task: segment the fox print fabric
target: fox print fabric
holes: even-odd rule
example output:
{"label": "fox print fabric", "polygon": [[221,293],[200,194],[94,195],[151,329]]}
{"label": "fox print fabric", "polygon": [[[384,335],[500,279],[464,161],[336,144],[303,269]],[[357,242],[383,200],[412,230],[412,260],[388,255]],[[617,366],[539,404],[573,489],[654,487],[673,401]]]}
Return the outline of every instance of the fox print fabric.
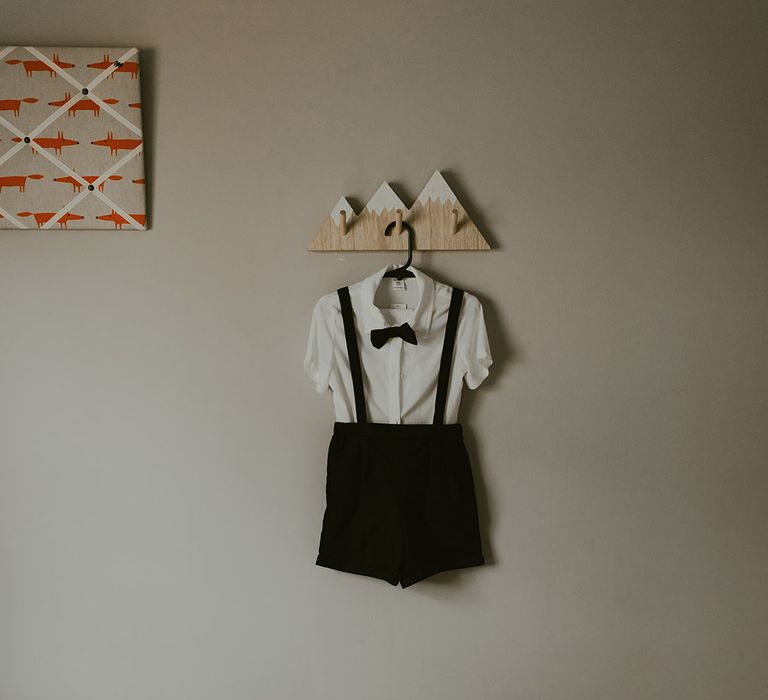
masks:
{"label": "fox print fabric", "polygon": [[0,229],[105,229],[121,231],[147,228],[141,108],[139,56],[136,48],[0,47]]}

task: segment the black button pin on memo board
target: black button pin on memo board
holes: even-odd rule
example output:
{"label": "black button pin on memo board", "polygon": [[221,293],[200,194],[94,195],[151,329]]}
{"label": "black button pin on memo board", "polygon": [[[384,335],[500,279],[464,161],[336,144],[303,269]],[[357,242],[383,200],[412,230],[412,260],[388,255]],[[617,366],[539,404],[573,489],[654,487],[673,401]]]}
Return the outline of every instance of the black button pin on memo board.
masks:
{"label": "black button pin on memo board", "polygon": [[[478,229],[441,173],[436,170],[409,209],[387,182],[383,183],[360,212],[355,212],[346,197],[341,197],[328,215],[308,247],[308,251],[319,252],[408,250],[408,262],[402,267],[388,273],[402,274],[410,264],[413,250],[448,250],[481,251],[490,250],[490,246]],[[404,230],[408,232],[407,242],[401,235]]]}

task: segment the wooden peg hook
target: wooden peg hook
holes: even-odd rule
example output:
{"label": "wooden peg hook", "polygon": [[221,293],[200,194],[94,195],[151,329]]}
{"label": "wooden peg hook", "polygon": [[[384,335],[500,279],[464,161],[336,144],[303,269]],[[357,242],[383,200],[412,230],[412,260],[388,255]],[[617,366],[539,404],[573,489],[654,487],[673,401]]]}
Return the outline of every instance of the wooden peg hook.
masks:
{"label": "wooden peg hook", "polygon": [[341,236],[345,236],[347,233],[347,212],[342,209],[339,213],[340,218],[339,227]]}
{"label": "wooden peg hook", "polygon": [[451,213],[451,233],[455,235],[458,231],[458,210],[454,208]]}
{"label": "wooden peg hook", "polygon": [[397,209],[396,212],[395,230],[395,234],[399,236],[402,232],[403,214],[402,209]]}

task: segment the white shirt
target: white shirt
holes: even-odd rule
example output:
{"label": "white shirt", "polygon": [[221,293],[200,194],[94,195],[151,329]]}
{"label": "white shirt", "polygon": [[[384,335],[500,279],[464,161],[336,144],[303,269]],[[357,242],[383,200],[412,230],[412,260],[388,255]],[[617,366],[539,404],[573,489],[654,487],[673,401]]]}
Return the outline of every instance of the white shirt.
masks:
{"label": "white shirt", "polygon": [[[409,267],[416,277],[404,279],[406,290],[393,290],[397,285],[393,278],[383,278],[385,272],[398,266],[393,263],[361,281],[349,286],[361,363],[368,421],[373,423],[408,424],[432,423],[440,362],[452,288],[431,278],[416,268]],[[314,382],[318,393],[332,388],[336,422],[356,422],[353,386],[338,295],[334,292],[320,298],[314,308],[304,364],[305,371]],[[460,312],[446,403],[444,423],[456,423],[463,384],[472,389],[478,387],[487,375],[492,362],[481,303],[474,295],[465,292]],[[408,322],[416,333],[417,345],[410,344],[398,337],[389,339],[379,350],[370,341],[370,330]],[[413,299],[406,308],[392,308],[384,298],[395,295]]]}

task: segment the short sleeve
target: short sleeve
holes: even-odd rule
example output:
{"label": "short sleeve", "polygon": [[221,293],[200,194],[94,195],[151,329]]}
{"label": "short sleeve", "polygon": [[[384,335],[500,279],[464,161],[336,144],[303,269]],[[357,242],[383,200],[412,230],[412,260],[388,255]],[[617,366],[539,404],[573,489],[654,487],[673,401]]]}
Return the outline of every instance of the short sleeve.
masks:
{"label": "short sleeve", "polygon": [[465,292],[465,296],[457,334],[458,353],[465,367],[464,381],[469,389],[476,389],[487,376],[492,362],[492,358],[488,340],[482,305],[474,295]]}
{"label": "short sleeve", "polygon": [[334,354],[333,335],[334,321],[335,317],[333,308],[327,303],[326,299],[322,298],[315,305],[312,316],[304,364],[305,371],[315,384],[316,392],[321,393],[328,389],[332,368]]}

